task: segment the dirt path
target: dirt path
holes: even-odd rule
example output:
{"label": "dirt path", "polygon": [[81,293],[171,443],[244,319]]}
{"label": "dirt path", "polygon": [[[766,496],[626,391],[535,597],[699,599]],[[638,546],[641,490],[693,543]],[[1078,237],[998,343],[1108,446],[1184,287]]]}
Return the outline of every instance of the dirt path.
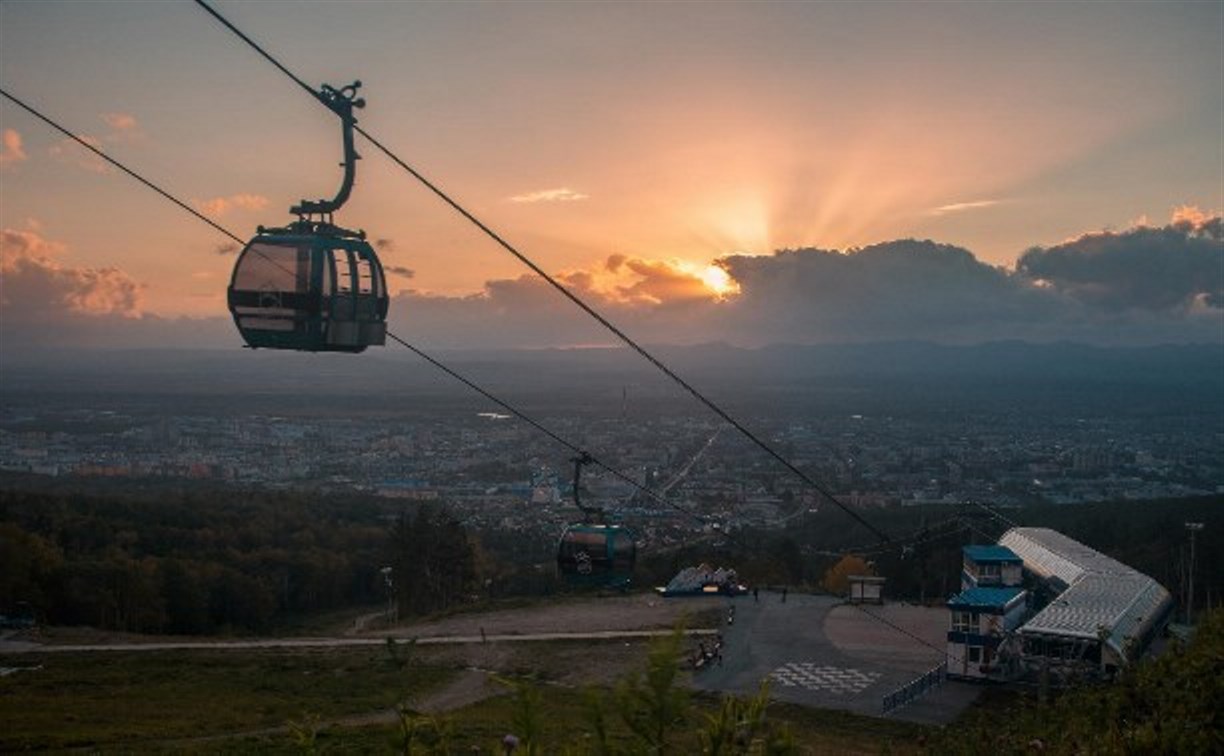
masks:
{"label": "dirt path", "polygon": [[475,669],[465,669],[447,685],[416,702],[414,708],[425,713],[434,714],[441,714],[460,709],[488,698],[506,693],[503,687],[497,685],[486,671]]}
{"label": "dirt path", "polygon": [[352,626],[346,628],[342,634],[346,637],[351,637],[360,635],[366,632],[368,625],[378,618],[387,616],[386,609],[373,612],[361,615],[355,618]]}
{"label": "dirt path", "polygon": [[566,601],[520,608],[458,614],[437,620],[402,624],[393,628],[378,628],[375,632],[381,637],[441,637],[493,635],[570,634],[671,629],[679,621],[688,617],[688,627],[694,627],[693,616],[703,611],[725,606],[727,599],[720,597],[700,597],[677,599],[665,599],[652,593]]}
{"label": "dirt path", "polygon": [[465,613],[430,621],[369,628],[382,612],[361,615],[337,637],[287,637],[238,639],[204,638],[186,639],[180,636],[147,636],[56,628],[49,635],[22,633],[0,636],[0,654],[108,651],[152,651],[206,649],[284,649],[383,645],[388,636],[402,639],[415,638],[421,645],[482,643],[498,641],[639,638],[670,629],[683,619],[689,628],[702,625],[694,620],[695,615],[725,606],[726,599],[719,597],[664,599],[652,593],[567,601],[510,609]]}

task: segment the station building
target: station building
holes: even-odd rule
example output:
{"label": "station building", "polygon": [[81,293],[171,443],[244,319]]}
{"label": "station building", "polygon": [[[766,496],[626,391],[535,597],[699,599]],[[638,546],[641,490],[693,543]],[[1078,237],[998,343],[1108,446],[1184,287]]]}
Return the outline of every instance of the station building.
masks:
{"label": "station building", "polygon": [[1004,546],[994,545],[974,545],[964,547],[962,551],[963,555],[961,585],[962,590],[979,587],[1012,587],[1022,585],[1023,561],[1017,554]]}
{"label": "station building", "polygon": [[1064,670],[1094,668],[1107,677],[1140,658],[1169,621],[1174,604],[1167,590],[1151,578],[1052,529],[1027,527],[1008,530],[999,541],[1019,555],[1036,588],[1035,614],[1018,629],[1025,665]]}
{"label": "station building", "polygon": [[1153,579],[1052,529],[1019,527],[1008,530],[995,546],[970,546],[963,548],[962,591],[947,602],[951,617],[947,648],[949,676],[973,679],[1007,679],[1044,673],[1066,676],[1089,673],[1108,677],[1139,658],[1168,622],[1174,605],[1170,594]]}
{"label": "station building", "polygon": [[1022,586],[1022,559],[1003,545],[965,546],[962,551],[962,591],[947,602],[951,615],[951,626],[947,635],[947,675],[954,677],[977,679],[998,676],[1001,664],[1001,645],[1020,625],[1028,614],[1028,593]]}

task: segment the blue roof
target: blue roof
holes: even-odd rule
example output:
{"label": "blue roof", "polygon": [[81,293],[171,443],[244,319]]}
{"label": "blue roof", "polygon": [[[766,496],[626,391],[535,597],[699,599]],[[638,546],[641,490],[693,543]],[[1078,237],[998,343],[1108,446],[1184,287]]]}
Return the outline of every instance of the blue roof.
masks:
{"label": "blue roof", "polygon": [[1022,563],[1022,559],[1008,547],[994,545],[975,545],[962,547],[964,555],[976,563]]}
{"label": "blue roof", "polygon": [[961,607],[982,607],[1003,608],[1018,595],[1023,592],[1023,588],[1015,587],[998,588],[988,587],[977,587],[968,589],[948,600],[947,604],[950,608]]}

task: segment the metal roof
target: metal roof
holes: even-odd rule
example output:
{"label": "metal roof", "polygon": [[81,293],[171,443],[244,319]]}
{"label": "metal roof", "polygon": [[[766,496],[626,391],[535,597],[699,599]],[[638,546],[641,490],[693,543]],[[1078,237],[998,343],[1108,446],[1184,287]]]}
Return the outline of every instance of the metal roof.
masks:
{"label": "metal roof", "polygon": [[1138,640],[1153,624],[1162,620],[1173,603],[1169,593],[1153,579],[1056,531],[1044,528],[1013,528],[1003,535],[999,542],[1022,556],[1026,569],[1045,580],[1056,579],[1069,587],[1019,629],[1021,634],[1039,634],[1091,639],[1100,638],[1123,657],[1133,656],[1127,640]]}
{"label": "metal roof", "polygon": [[1022,558],[1006,546],[992,545],[973,545],[963,547],[963,552],[965,556],[978,563],[1020,563]]}
{"label": "metal roof", "polygon": [[949,608],[968,607],[981,607],[1004,608],[1018,596],[1024,592],[1022,588],[1016,587],[975,587],[963,591],[949,600],[947,604]]}

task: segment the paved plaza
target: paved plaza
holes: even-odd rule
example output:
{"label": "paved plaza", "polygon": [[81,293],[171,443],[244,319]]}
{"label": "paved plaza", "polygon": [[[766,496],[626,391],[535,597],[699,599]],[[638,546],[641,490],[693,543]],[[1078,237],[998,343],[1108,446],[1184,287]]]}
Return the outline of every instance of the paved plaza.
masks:
{"label": "paved plaza", "polygon": [[[751,595],[728,599],[727,606],[735,606],[734,622],[723,626],[722,664],[712,664],[694,673],[694,686],[704,690],[750,695],[756,692],[762,680],[768,679],[773,698],[809,706],[840,709],[880,716],[884,696],[942,663],[948,619],[946,609],[894,604],[855,607],[835,598],[790,593],[783,603],[781,594],[762,592],[756,602]],[[925,696],[920,707],[917,701],[896,711],[890,716],[929,722],[949,722],[976,698],[979,688],[959,683],[948,683]]]}

